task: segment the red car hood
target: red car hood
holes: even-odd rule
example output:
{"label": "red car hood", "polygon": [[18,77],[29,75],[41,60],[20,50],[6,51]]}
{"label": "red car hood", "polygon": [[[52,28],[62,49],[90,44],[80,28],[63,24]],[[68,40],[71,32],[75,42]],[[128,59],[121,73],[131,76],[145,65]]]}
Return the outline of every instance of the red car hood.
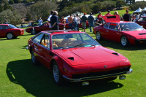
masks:
{"label": "red car hood", "polygon": [[121,31],[136,38],[137,39],[146,39],[146,30],[139,30],[135,31]]}
{"label": "red car hood", "polygon": [[[104,48],[101,46],[97,47],[91,47],[79,48],[75,48],[60,50],[54,50],[56,53],[57,54],[68,62],[72,65],[76,65],[91,64],[104,63],[108,62],[106,63],[113,63],[113,65],[118,63],[124,60],[126,60],[126,58],[115,52],[111,50]],[[113,53],[115,54],[112,54]],[[117,54],[119,55],[116,55]]]}

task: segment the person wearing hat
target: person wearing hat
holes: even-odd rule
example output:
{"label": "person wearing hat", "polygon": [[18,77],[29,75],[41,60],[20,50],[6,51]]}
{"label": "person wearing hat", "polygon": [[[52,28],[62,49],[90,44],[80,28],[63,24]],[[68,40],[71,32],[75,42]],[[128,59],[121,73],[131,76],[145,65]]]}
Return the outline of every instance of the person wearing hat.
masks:
{"label": "person wearing hat", "polygon": [[110,16],[111,14],[110,15],[110,10],[108,10],[108,13],[104,16]]}
{"label": "person wearing hat", "polygon": [[126,10],[126,12],[123,16],[123,20],[126,21],[131,21],[131,16],[128,12],[128,10]]}
{"label": "person wearing hat", "polygon": [[94,17],[93,17],[91,12],[89,17],[88,15],[88,21],[90,28],[90,32],[92,32],[92,28],[94,25]]}
{"label": "person wearing hat", "polygon": [[84,30],[85,33],[86,26],[87,16],[86,18],[86,14],[85,12],[81,19],[82,23],[82,27]]}

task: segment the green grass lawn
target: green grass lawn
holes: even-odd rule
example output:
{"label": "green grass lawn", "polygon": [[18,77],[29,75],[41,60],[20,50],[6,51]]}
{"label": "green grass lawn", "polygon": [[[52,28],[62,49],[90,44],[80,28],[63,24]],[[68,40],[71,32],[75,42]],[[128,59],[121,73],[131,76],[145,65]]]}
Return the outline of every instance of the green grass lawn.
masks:
{"label": "green grass lawn", "polygon": [[[126,10],[116,10],[114,11],[110,11],[110,12],[113,16],[114,12],[117,11],[119,12],[117,13],[121,16],[125,14],[126,12]],[[102,12],[101,11],[102,15],[104,15],[108,12]],[[133,12],[134,11],[129,11],[129,14],[132,14]],[[94,15],[97,16],[99,14]]]}
{"label": "green grass lawn", "polygon": [[[11,40],[7,40],[4,38],[0,38],[0,97],[146,97],[146,65],[145,67],[146,61],[146,45],[144,46],[137,46],[123,47],[119,44],[114,42],[112,42],[105,40],[100,41],[100,44],[106,47],[116,51],[120,53],[129,59],[132,65],[133,73],[128,75],[126,80],[121,80],[117,79],[113,81],[105,83],[99,82],[98,81],[92,82],[87,86],[82,86],[81,83],[72,83],[62,87],[60,87],[54,84],[52,74],[50,71],[43,66],[33,66],[30,59],[30,55],[28,51],[24,48],[27,46],[27,42],[29,38],[33,36],[27,33],[26,33],[22,36],[20,36],[16,39]],[[87,28],[87,33],[93,37],[95,39],[94,33],[93,35]]]}

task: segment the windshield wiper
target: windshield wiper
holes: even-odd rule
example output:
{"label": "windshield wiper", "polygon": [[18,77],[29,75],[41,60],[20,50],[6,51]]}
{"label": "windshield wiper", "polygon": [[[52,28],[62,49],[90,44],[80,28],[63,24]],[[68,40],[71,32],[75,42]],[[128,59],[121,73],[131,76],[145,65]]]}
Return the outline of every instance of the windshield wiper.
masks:
{"label": "windshield wiper", "polygon": [[82,46],[86,44],[88,44],[84,42],[82,43],[81,43],[77,45],[73,46],[76,47]]}

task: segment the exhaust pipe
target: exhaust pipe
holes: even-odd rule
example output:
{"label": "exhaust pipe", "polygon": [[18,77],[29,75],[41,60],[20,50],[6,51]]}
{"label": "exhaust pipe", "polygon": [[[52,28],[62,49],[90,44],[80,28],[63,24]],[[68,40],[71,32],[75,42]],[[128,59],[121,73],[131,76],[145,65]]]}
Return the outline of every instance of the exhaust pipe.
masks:
{"label": "exhaust pipe", "polygon": [[126,79],[126,76],[125,75],[121,75],[120,74],[119,79],[122,80]]}

